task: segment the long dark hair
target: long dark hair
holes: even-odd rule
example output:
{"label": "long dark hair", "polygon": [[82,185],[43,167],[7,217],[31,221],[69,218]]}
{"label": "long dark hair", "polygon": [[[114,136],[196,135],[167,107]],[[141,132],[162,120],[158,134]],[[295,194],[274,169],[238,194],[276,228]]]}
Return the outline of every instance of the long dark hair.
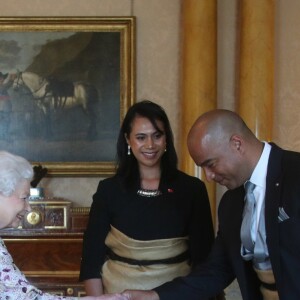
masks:
{"label": "long dark hair", "polygon": [[136,116],[141,116],[147,118],[152,124],[157,131],[161,131],[157,125],[157,121],[161,121],[164,127],[166,138],[166,150],[161,159],[161,177],[167,179],[172,177],[177,169],[178,160],[174,144],[173,133],[167,116],[163,108],[154,102],[148,100],[144,100],[134,104],[129,108],[121,126],[117,143],[117,173],[121,178],[125,188],[129,188],[133,186],[135,182],[140,179],[140,177],[137,160],[132,154],[128,156],[128,145],[125,136],[129,137],[132,129],[132,123]]}

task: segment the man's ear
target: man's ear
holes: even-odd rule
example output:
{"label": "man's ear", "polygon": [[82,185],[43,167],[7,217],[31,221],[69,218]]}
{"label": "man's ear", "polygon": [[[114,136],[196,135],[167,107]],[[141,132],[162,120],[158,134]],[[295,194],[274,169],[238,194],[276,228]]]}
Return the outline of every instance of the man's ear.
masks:
{"label": "man's ear", "polygon": [[231,147],[232,145],[233,149],[238,150],[236,151],[241,151],[242,149],[243,141],[241,137],[237,135],[232,135],[230,139]]}

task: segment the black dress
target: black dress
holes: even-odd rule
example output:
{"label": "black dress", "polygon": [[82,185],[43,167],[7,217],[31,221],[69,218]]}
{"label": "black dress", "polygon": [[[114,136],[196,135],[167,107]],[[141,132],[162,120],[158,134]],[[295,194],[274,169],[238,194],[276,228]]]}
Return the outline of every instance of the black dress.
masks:
{"label": "black dress", "polygon": [[176,176],[169,182],[165,182],[161,181],[159,189],[162,193],[159,197],[145,197],[137,195],[138,186],[130,192],[123,190],[120,183],[118,176],[111,177],[100,181],[97,191],[94,195],[90,213],[88,225],[84,235],[83,248],[80,277],[80,281],[94,278],[101,278],[100,270],[105,261],[108,250],[104,243],[106,237],[110,229],[110,224],[129,237],[138,240],[144,241],[149,240],[174,238],[178,237],[189,236],[189,251],[190,261],[192,265],[205,259],[210,251],[214,236],[210,207],[207,192],[204,183],[197,178],[178,171]]}

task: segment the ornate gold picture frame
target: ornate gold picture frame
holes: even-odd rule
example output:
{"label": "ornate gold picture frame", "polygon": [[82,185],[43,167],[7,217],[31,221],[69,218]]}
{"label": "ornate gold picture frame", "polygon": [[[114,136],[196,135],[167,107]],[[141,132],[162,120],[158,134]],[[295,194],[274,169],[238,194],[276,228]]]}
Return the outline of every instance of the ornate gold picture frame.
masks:
{"label": "ornate gold picture frame", "polygon": [[117,136],[121,122],[128,108],[135,100],[135,17],[115,17],[111,18],[93,17],[33,17],[19,18],[0,18],[0,148],[25,157],[35,165],[41,164],[48,169],[48,176],[85,176],[108,175],[114,173]]}

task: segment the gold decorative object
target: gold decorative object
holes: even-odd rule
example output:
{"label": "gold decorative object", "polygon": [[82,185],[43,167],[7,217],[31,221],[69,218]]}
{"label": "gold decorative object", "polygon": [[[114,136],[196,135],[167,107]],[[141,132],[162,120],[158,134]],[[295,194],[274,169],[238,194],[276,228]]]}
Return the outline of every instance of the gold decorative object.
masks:
{"label": "gold decorative object", "polygon": [[36,211],[32,211],[28,213],[26,217],[27,222],[32,225],[36,225],[40,223],[42,219],[40,212]]}

